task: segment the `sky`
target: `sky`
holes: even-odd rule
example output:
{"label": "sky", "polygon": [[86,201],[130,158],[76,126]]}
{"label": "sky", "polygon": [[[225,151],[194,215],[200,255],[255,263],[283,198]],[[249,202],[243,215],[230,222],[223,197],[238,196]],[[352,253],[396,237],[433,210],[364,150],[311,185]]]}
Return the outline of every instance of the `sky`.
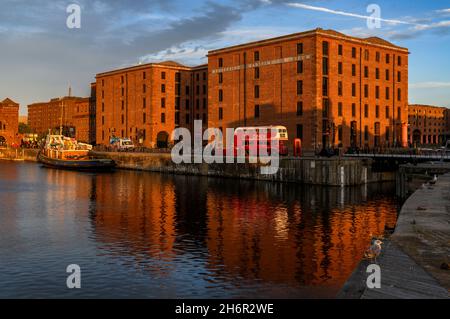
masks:
{"label": "sky", "polygon": [[[409,80],[410,84],[409,103],[429,104],[450,107],[450,0],[369,0],[326,0],[320,1],[286,0],[226,0],[222,1],[204,0],[48,0],[0,0],[0,100],[8,97],[21,104],[21,114],[26,114],[26,106],[31,103],[67,95],[69,85],[74,96],[89,96],[89,83],[94,81],[97,73],[140,63],[174,60],[187,65],[195,65],[207,63],[206,54],[210,50],[228,46],[317,28],[332,29],[351,35],[363,37],[378,36],[410,50]],[[71,3],[80,6],[81,28],[68,28],[66,22],[70,14],[66,10]],[[379,19],[370,21],[379,23],[379,27],[369,29],[367,19],[372,13],[367,7],[373,3],[380,9]]]}

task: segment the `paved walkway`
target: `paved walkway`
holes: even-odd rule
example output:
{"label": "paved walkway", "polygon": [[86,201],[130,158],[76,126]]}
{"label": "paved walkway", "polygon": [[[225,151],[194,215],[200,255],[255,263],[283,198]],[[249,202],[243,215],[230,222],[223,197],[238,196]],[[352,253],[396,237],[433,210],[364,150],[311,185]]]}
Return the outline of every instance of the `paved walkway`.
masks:
{"label": "paved walkway", "polygon": [[450,256],[450,174],[439,177],[437,185],[429,185],[417,191],[410,197],[402,208],[395,232],[389,240],[384,240],[382,255],[378,259],[378,263],[381,269],[381,289],[368,289],[366,283],[368,275],[366,272],[369,262],[364,260],[355,271],[339,293],[338,298],[385,299],[449,299],[450,279],[450,271],[443,266],[448,265]]}

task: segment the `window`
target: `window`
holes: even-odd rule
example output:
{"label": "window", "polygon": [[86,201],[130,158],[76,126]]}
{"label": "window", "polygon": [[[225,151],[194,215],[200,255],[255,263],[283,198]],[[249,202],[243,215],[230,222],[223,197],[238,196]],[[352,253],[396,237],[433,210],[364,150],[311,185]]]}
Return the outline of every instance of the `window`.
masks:
{"label": "window", "polygon": [[165,84],[161,84],[161,92],[164,93],[166,92],[166,89]]}
{"label": "window", "polygon": [[303,139],[303,125],[301,124],[297,124],[296,127],[297,138],[302,139]]}
{"label": "window", "polygon": [[343,66],[342,62],[338,62],[338,74],[342,75],[343,73]]}
{"label": "window", "polygon": [[198,99],[196,99],[196,109],[199,110],[200,108],[200,100]]}
{"label": "window", "polygon": [[161,108],[165,108],[166,106],[166,99],[165,98],[161,98]]}
{"label": "window", "polygon": [[146,113],[143,113],[143,124],[146,124]]}
{"label": "window", "polygon": [[186,114],[185,119],[186,124],[189,125],[190,123],[190,114]]}
{"label": "window", "polygon": [[397,82],[401,82],[401,73],[399,70],[397,73]]}
{"label": "window", "polygon": [[401,101],[401,93],[402,93],[400,88],[398,88],[397,91],[397,101]]}
{"label": "window", "polygon": [[376,68],[376,78],[377,80],[380,79],[380,72],[379,68]]}
{"label": "window", "polygon": [[260,68],[258,67],[257,66],[254,70],[254,75],[255,79],[259,79],[260,77]]}
{"label": "window", "polygon": [[124,96],[124,92],[125,92],[123,87],[122,89],[121,87],[121,96],[123,97]]}
{"label": "window", "polygon": [[322,86],[322,95],[324,96],[328,96],[328,79],[327,77],[323,77]]}
{"label": "window", "polygon": [[102,116],[102,125],[105,125],[105,118],[106,117]]}
{"label": "window", "polygon": [[146,91],[146,86],[147,85],[143,84],[143,92],[145,95]]}
{"label": "window", "polygon": [[121,76],[121,84],[124,84],[124,76]]}
{"label": "window", "polygon": [[177,112],[175,114],[175,125],[179,125],[180,123],[180,114],[181,113]]}
{"label": "window", "polygon": [[389,87],[386,87],[385,96],[386,100],[389,100],[390,98],[390,91]]}
{"label": "window", "polygon": [[143,101],[143,107],[145,110],[146,106],[146,99],[144,96]]}
{"label": "window", "polygon": [[389,81],[390,79],[390,74],[388,69],[387,71],[386,69],[385,74],[386,81]]}
{"label": "window", "polygon": [[[161,113],[161,123],[165,123],[166,121],[165,117],[165,113]],[[177,114],[179,114],[178,112]]]}
{"label": "window", "polygon": [[303,82],[302,80],[298,80],[297,83],[297,95],[302,95],[303,93]]}
{"label": "window", "polygon": [[165,80],[166,78],[166,72],[162,72],[161,75],[161,79]]}
{"label": "window", "polygon": [[376,105],[375,111],[376,115],[376,118],[379,118],[380,116],[380,109],[379,105]]}
{"label": "window", "polygon": [[190,93],[190,87],[188,86],[187,85],[185,89],[186,91],[186,95],[189,95]]}
{"label": "window", "polygon": [[389,127],[386,127],[386,141],[389,142],[390,138],[390,132]]}
{"label": "window", "polygon": [[218,65],[219,63],[219,68],[222,68],[223,66],[223,58],[219,58]]}
{"label": "window", "polygon": [[[177,83],[181,82],[181,73],[177,72],[175,75],[175,82]],[[164,77],[165,79],[165,75],[164,73]]]}
{"label": "window", "polygon": [[298,43],[297,46],[297,55],[302,55],[303,53],[303,43]]}
{"label": "window", "polygon": [[380,53],[381,52],[376,52],[376,62],[380,62],[380,55],[381,57]]}
{"label": "window", "polygon": [[356,58],[357,52],[356,53],[356,48],[354,47],[352,47],[352,58]]}
{"label": "window", "polygon": [[223,102],[223,91],[221,88],[219,91],[219,102]]}
{"label": "window", "polygon": [[191,100],[187,99],[185,101],[185,106],[186,110],[189,110],[190,108],[190,101]]}
{"label": "window", "polygon": [[386,54],[386,64],[389,64],[390,62],[390,55],[388,54]]}
{"label": "window", "polygon": [[254,61],[256,62],[260,60],[260,56],[259,51],[255,51],[254,54]]}
{"label": "window", "polygon": [[203,109],[206,109],[207,107],[207,99],[205,98],[203,98]]}
{"label": "window", "polygon": [[102,112],[106,111],[105,110],[105,105],[106,104],[102,103]]}
{"label": "window", "polygon": [[367,61],[369,61],[369,52],[370,51],[366,50],[364,52],[364,59]]}
{"label": "window", "polygon": [[123,100],[121,102],[121,109],[124,110],[125,108],[125,104]]}
{"label": "window", "polygon": [[322,102],[322,114],[323,118],[328,118],[329,114],[330,107],[330,103],[329,99],[325,98]]}
{"label": "window", "polygon": [[369,116],[369,106],[370,105],[366,104],[364,106],[364,112],[365,118],[368,118]]}
{"label": "window", "polygon": [[200,79],[200,76],[197,72],[196,77],[196,78],[197,83]]}
{"label": "window", "polygon": [[299,74],[303,73],[303,61],[298,61],[297,64],[297,73]]}
{"label": "window", "polygon": [[365,141],[368,141],[369,139],[369,127],[366,125],[364,128],[364,137]]}
{"label": "window", "polygon": [[389,105],[388,107],[387,105],[385,111],[386,119],[389,119],[390,115],[389,109]]}
{"label": "window", "polygon": [[368,78],[369,76],[369,71],[368,66],[365,66],[364,69],[364,74],[365,78]]}
{"label": "window", "polygon": [[397,110],[397,117],[400,121],[402,113],[401,112],[401,107],[398,107]]}
{"label": "window", "polygon": [[364,97],[367,98],[369,97],[369,87],[366,83],[364,86]]}
{"label": "window", "polygon": [[380,93],[379,86],[376,86],[375,91],[375,95],[376,99],[379,99],[380,97]]}
{"label": "window", "polygon": [[352,64],[352,76],[356,76],[356,65],[354,64]]}
{"label": "window", "polygon": [[338,127],[338,141],[341,142],[342,142],[343,138],[343,127],[344,126],[340,125]]}
{"label": "window", "polygon": [[342,117],[343,115],[343,104],[344,103],[340,102],[338,104],[338,116]]}
{"label": "window", "polygon": [[338,46],[338,55],[342,56],[343,54],[343,47],[340,43]]}
{"label": "window", "polygon": [[254,117],[257,118],[261,117],[260,116],[260,107],[259,105],[255,105],[254,113]]}
{"label": "window", "polygon": [[121,124],[124,124],[125,120],[124,122],[124,116],[122,113],[121,118]]}
{"label": "window", "polygon": [[302,116],[303,114],[303,101],[298,101],[297,104],[297,113],[296,111],[297,116]]}
{"label": "window", "polygon": [[328,58],[324,57],[322,61],[322,69],[323,75],[328,75]]}
{"label": "window", "polygon": [[203,85],[203,94],[207,94],[207,86],[205,85]]}
{"label": "window", "polygon": [[322,53],[324,56],[328,56],[329,50],[329,43],[327,41],[323,41],[322,46]]}
{"label": "window", "polygon": [[402,65],[402,61],[401,56],[398,56],[398,61],[397,62],[398,66],[401,66]]}
{"label": "window", "polygon": [[223,73],[220,73],[218,74],[219,78],[219,84],[222,84],[223,82]]}
{"label": "window", "polygon": [[355,97],[356,97],[356,84],[354,83],[352,83],[352,96]]}
{"label": "window", "polygon": [[342,81],[339,81],[338,84],[338,96],[342,96],[343,94],[343,85]]}
{"label": "window", "polygon": [[352,103],[352,117],[356,117],[356,104],[354,103]]}
{"label": "window", "polygon": [[259,98],[260,96],[260,89],[259,85],[256,85],[254,88],[254,96],[255,98]]}
{"label": "window", "polygon": [[196,94],[199,95],[200,93],[200,87],[198,84],[196,87]]}
{"label": "window", "polygon": [[219,112],[219,116],[218,114],[219,117],[219,120],[222,120],[223,118],[223,109],[221,106],[218,111]]}

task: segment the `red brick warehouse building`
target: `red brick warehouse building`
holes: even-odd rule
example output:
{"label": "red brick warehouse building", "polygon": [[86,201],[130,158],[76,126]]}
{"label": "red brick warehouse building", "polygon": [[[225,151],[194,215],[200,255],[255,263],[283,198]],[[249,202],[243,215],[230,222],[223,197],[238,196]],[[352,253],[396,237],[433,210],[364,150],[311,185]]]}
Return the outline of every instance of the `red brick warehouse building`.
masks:
{"label": "red brick warehouse building", "polygon": [[408,50],[376,37],[364,39],[349,36],[330,30],[317,29],[309,31],[251,43],[210,51],[208,56],[209,72],[209,126],[223,128],[232,127],[270,125],[283,125],[288,128],[291,146],[294,138],[302,138],[305,149],[318,150],[324,146],[361,147],[407,145],[408,101]]}
{"label": "red brick warehouse building", "polygon": [[409,106],[409,126],[408,131],[409,137],[409,141],[413,146],[424,145],[441,145],[445,143],[447,139],[447,134],[450,129],[448,121],[450,111],[449,108],[426,105],[420,105],[414,104]]}
{"label": "red brick warehouse building", "polygon": [[0,146],[10,145],[17,142],[18,129],[19,121],[19,105],[10,99],[8,97],[0,103]]}
{"label": "red brick warehouse building", "polygon": [[57,130],[61,125],[70,130],[71,133],[78,141],[91,143],[95,141],[92,136],[92,128],[90,116],[92,111],[91,104],[91,98],[71,97],[65,97],[63,98],[56,98],[47,102],[35,103],[28,106],[28,120],[30,128],[37,134],[47,134],[49,130],[57,131]]}
{"label": "red brick warehouse building", "polygon": [[136,144],[151,148],[167,148],[172,141],[170,135],[176,127],[186,127],[192,130],[194,119],[203,120],[205,129],[207,125],[208,104],[208,66],[189,67],[170,61],[166,62],[145,64],[98,74],[96,78],[96,134],[97,144],[108,145],[111,137],[131,138]]}

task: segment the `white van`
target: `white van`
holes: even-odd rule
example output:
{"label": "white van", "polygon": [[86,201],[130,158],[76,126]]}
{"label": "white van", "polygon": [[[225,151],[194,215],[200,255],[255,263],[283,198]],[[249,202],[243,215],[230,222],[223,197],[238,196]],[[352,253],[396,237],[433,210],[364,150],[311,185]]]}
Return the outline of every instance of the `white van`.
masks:
{"label": "white van", "polygon": [[110,146],[116,147],[118,151],[130,151],[134,149],[135,147],[131,139],[127,138],[118,138],[114,139],[111,139],[110,144],[112,145]]}

